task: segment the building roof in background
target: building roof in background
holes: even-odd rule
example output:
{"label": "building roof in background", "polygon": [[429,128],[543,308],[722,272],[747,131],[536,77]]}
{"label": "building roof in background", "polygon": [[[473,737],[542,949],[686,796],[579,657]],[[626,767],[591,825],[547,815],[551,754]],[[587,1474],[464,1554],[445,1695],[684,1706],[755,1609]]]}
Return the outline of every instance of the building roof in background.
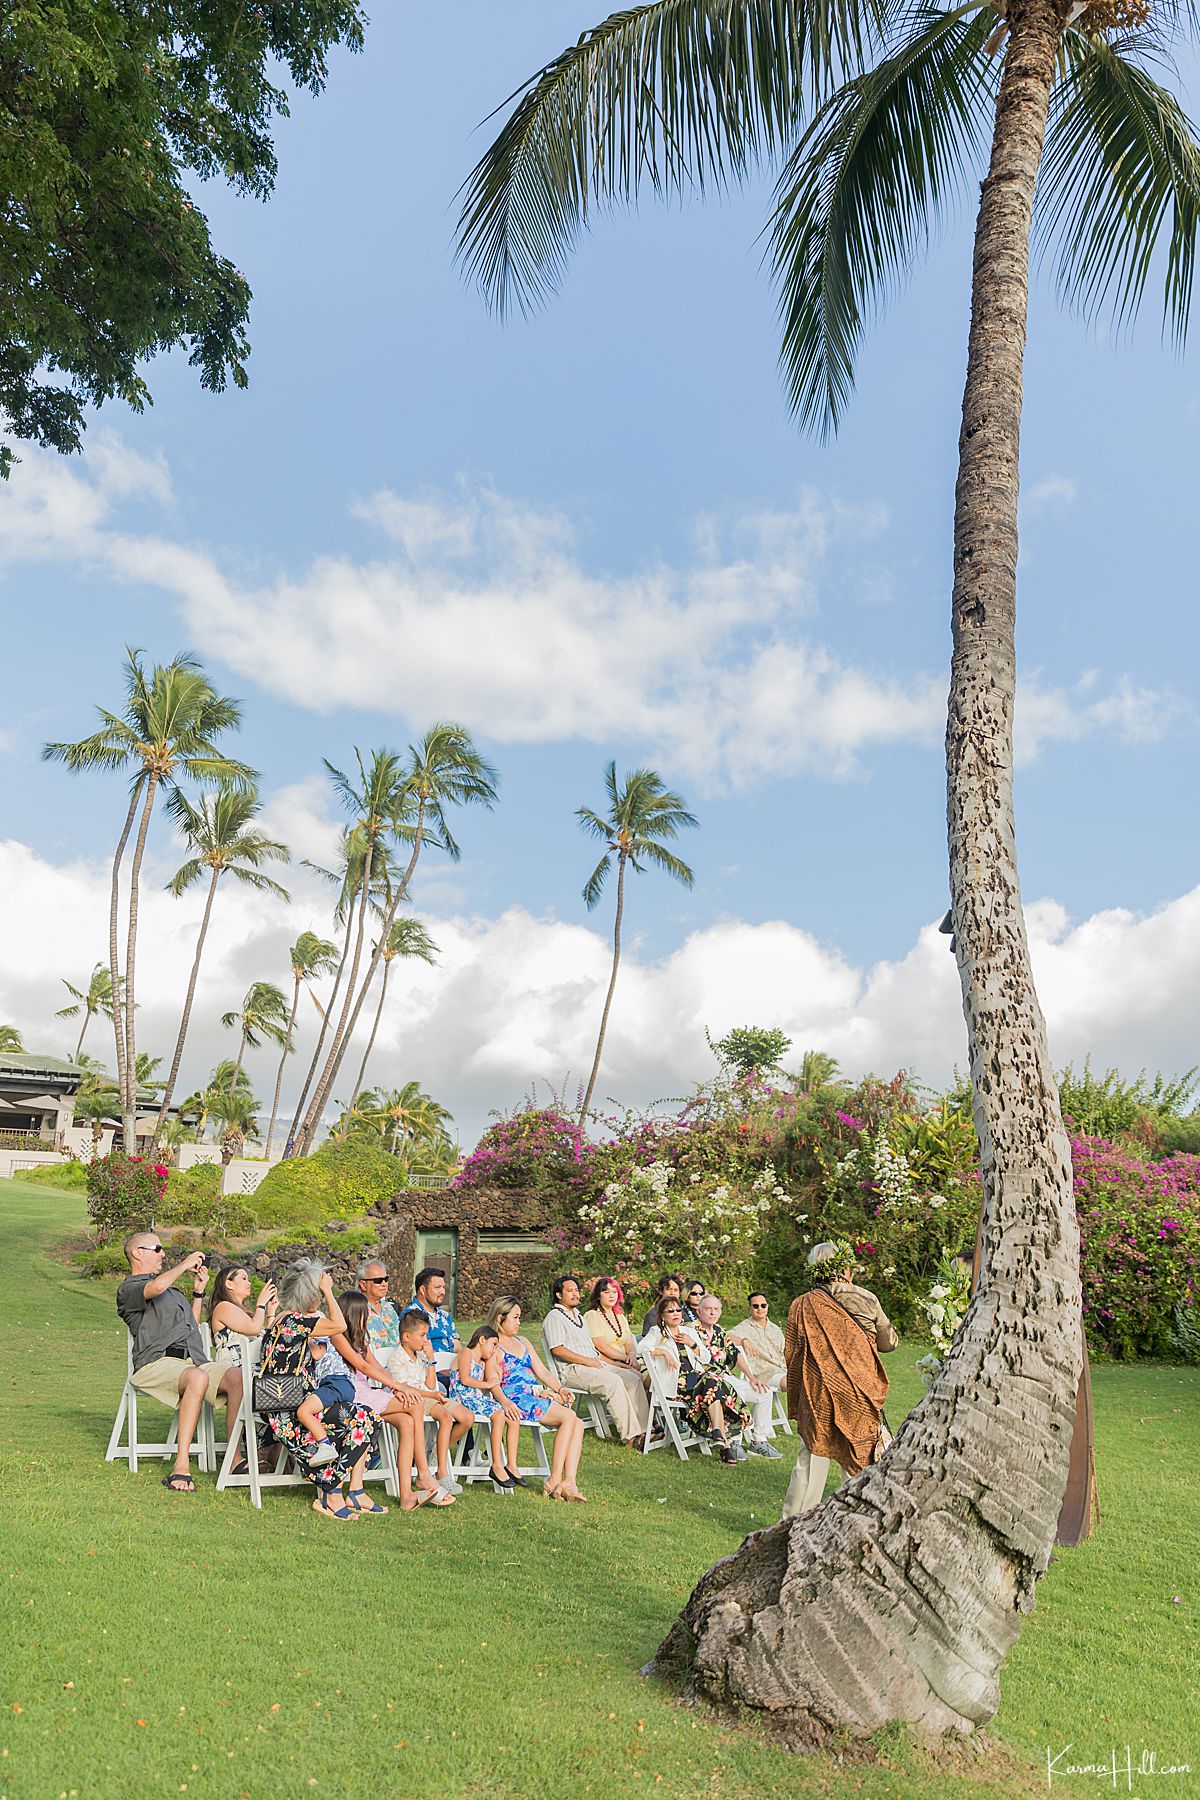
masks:
{"label": "building roof in background", "polygon": [[0,1080],[9,1077],[21,1077],[38,1079],[71,1077],[82,1079],[85,1071],[81,1064],[65,1059],[33,1052],[5,1052],[0,1055]]}

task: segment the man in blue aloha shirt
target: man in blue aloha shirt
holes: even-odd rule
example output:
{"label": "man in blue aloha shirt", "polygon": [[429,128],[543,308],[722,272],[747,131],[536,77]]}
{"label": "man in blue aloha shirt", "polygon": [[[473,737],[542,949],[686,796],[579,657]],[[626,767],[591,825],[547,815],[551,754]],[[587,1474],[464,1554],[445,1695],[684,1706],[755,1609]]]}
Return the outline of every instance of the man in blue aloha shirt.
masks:
{"label": "man in blue aloha shirt", "polygon": [[418,1272],[415,1279],[415,1294],[404,1312],[416,1310],[423,1312],[429,1321],[428,1345],[440,1375],[452,1368],[460,1343],[454,1320],[444,1305],[447,1289],[446,1277],[442,1268],[426,1267]]}

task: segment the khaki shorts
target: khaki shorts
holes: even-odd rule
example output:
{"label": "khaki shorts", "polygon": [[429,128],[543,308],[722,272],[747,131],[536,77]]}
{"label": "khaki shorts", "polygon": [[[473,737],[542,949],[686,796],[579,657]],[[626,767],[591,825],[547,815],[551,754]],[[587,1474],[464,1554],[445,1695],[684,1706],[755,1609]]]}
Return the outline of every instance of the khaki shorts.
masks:
{"label": "khaki shorts", "polygon": [[131,1376],[132,1384],[138,1393],[154,1399],[175,1411],[180,1403],[179,1382],[185,1369],[194,1366],[202,1368],[207,1376],[207,1386],[204,1397],[208,1403],[216,1405],[220,1383],[230,1372],[230,1365],[222,1363],[208,1363],[197,1365],[182,1362],[178,1357],[163,1357],[145,1365]]}

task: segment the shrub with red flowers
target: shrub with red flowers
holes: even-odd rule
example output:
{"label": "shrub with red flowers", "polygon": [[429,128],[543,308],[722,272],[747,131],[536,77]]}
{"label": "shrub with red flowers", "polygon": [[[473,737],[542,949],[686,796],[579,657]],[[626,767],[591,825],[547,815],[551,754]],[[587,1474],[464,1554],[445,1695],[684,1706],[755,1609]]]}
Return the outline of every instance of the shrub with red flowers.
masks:
{"label": "shrub with red flowers", "polygon": [[577,1123],[554,1109],[528,1106],[509,1117],[500,1117],[484,1134],[471,1154],[462,1162],[451,1184],[456,1191],[481,1187],[517,1188],[530,1193],[549,1192],[561,1198],[584,1195],[592,1185],[592,1162],[596,1149],[581,1133]]}
{"label": "shrub with red flowers", "polygon": [[152,1224],[168,1180],[169,1170],[165,1165],[147,1161],[139,1156],[114,1151],[105,1157],[92,1159],[87,1168],[88,1218],[97,1242]]}
{"label": "shrub with red flowers", "polygon": [[1151,1163],[1097,1138],[1076,1138],[1072,1144],[1076,1201],[1082,1241],[1081,1261],[1085,1320],[1090,1345],[1096,1350],[1122,1359],[1143,1356],[1168,1357],[1178,1352],[1173,1339],[1177,1306],[1191,1308],[1200,1298],[1200,1155],[1182,1154]]}

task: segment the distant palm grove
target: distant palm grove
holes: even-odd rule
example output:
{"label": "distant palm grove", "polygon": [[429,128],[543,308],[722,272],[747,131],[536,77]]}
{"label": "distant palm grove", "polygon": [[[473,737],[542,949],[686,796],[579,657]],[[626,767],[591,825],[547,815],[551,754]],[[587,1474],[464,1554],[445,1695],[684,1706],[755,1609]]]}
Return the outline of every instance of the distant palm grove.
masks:
{"label": "distant palm grove", "polygon": [[[465,808],[497,804],[497,774],[462,725],[441,720],[403,750],[354,748],[347,769],[323,763],[345,821],[333,868],[302,863],[330,888],[328,937],[306,928],[289,949],[287,968],[265,969],[221,1020],[232,1049],[190,1093],[179,1093],[190,1028],[204,1001],[204,952],[222,890],[235,882],[288,906],[291,894],[278,878],[291,860],[288,846],[261,830],[258,773],[230,749],[244,722],[240,701],[218,694],[201,662],[186,653],[160,665],[127,648],[122,671],[124,694],[113,707],[98,707],[97,730],[77,741],[48,743],[41,754],[75,774],[125,777],[121,808],[115,812],[106,954],[80,984],[63,978],[69,1000],[54,1016],[79,1022],[73,1058],[87,1069],[75,1111],[99,1143],[104,1122],[120,1120],[124,1145],[167,1157],[212,1129],[227,1163],[255,1141],[267,1158],[308,1156],[329,1124],[333,1139],[373,1134],[416,1173],[448,1173],[457,1155],[449,1113],[414,1080],[389,1069],[382,1085],[369,1086],[379,1031],[402,960],[435,965],[440,951],[424,925],[404,909],[424,851],[459,860],[458,817]],[[628,876],[652,866],[690,887],[694,873],[669,847],[679,831],[698,822],[655,770],[637,769],[621,777],[609,762],[602,811],[580,806],[576,818],[604,852],[581,891],[587,908],[597,905],[610,870],[616,870],[611,977],[597,1025],[595,1054],[579,1107],[582,1124],[592,1102],[617,981]],[[138,1047],[139,917],[147,843],[156,817],[171,828],[183,857],[166,890],[178,898],[196,887],[205,896],[169,1064]],[[269,1109],[257,1097],[250,1062],[265,1051],[259,1063],[272,1090]],[[111,1032],[114,1074],[95,1053],[104,1026]],[[283,1100],[291,1057],[298,1075],[294,1103]],[[0,1048],[21,1048],[20,1034],[7,1026]]]}

